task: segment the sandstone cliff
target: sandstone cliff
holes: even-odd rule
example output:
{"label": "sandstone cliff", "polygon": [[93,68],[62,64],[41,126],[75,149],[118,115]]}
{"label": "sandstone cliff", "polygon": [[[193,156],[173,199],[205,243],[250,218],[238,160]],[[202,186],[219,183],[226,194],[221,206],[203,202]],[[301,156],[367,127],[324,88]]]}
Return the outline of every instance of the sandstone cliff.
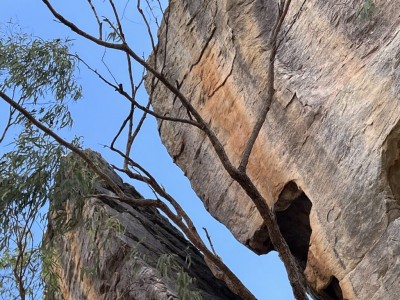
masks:
{"label": "sandstone cliff", "polygon": [[[45,241],[47,250],[44,256],[51,259],[52,276],[47,278],[47,291],[45,299],[54,300],[59,299],[71,300],[86,299],[90,300],[107,299],[111,300],[120,299],[152,299],[156,300],[175,299],[195,299],[196,292],[200,293],[203,299],[240,299],[231,292],[222,281],[215,278],[204,262],[203,257],[166,218],[161,215],[157,210],[149,208],[133,208],[117,200],[96,197],[82,198],[77,194],[64,189],[68,186],[79,190],[78,177],[82,180],[74,156],[69,156],[62,167],[56,183],[60,191],[53,197],[49,218],[49,223]],[[137,191],[123,181],[99,155],[93,152],[87,152],[101,165],[104,172],[129,195],[135,198],[141,198]],[[172,255],[171,264],[177,265],[179,269],[169,268],[169,277],[161,276],[156,267],[160,257],[165,254]],[[179,295],[177,280],[183,281],[183,272],[195,280],[194,284],[189,284],[185,290],[186,296]],[[109,187],[94,180],[96,193],[113,195]],[[178,271],[183,271],[178,280]],[[191,262],[190,266],[186,263],[189,258]],[[86,181],[92,179],[83,177]]]}
{"label": "sandstone cliff", "polygon": [[[292,4],[281,33],[282,42],[278,51],[276,63],[276,93],[269,113],[251,156],[248,173],[270,205],[275,207],[279,223],[292,252],[304,270],[308,283],[318,299],[397,299],[400,292],[400,122],[400,34],[400,1],[379,0],[367,1],[295,0]],[[163,66],[162,73],[186,95],[210,125],[224,145],[231,160],[237,164],[267,90],[267,67],[269,56],[269,36],[277,12],[276,1],[197,0],[191,1],[172,0],[159,33],[158,66]],[[249,198],[223,169],[205,135],[197,129],[184,124],[160,121],[159,129],[162,140],[177,164],[182,168],[209,212],[228,227],[237,239],[257,253],[266,253],[273,250],[261,218]],[[173,94],[160,84],[156,88],[153,105],[157,113],[175,117],[188,118],[187,112]]]}

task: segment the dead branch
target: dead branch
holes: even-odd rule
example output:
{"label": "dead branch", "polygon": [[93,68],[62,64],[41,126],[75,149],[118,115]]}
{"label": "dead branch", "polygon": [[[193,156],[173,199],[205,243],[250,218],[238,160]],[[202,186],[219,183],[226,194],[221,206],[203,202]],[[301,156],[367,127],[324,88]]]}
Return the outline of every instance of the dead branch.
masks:
{"label": "dead branch", "polygon": [[231,163],[226,153],[224,148],[214,133],[198,112],[192,105],[188,99],[171,83],[165,77],[138,55],[126,44],[117,44],[104,41],[98,39],[82,30],[73,23],[66,19],[55,10],[48,0],[42,0],[42,1],[56,18],[62,23],[79,35],[99,45],[107,48],[119,50],[127,53],[136,61],[161,82],[174,94],[179,98],[182,104],[193,116],[198,123],[197,127],[206,133],[222,162],[230,175],[237,172],[236,168]]}
{"label": "dead branch", "polygon": [[99,39],[102,40],[102,25],[103,25],[98,16],[96,9],[93,4],[92,1],[93,0],[87,0],[92,10],[98,24],[99,28]]}
{"label": "dead branch", "polygon": [[267,115],[270,109],[271,104],[275,93],[274,82],[275,71],[274,69],[276,53],[278,48],[277,43],[277,37],[282,25],[292,0],[288,0],[284,2],[282,8],[278,9],[278,15],[275,24],[271,33],[269,44],[270,48],[270,55],[268,65],[268,72],[267,76],[268,84],[267,98],[264,102],[249,139],[247,143],[243,152],[241,160],[238,168],[239,172],[246,172],[246,168],[253,148],[257,138],[264,123]]}
{"label": "dead branch", "polygon": [[139,0],[137,2],[137,9],[140,14],[142,18],[145,23],[147,29],[148,35],[150,39],[152,47],[153,53],[156,52],[156,48],[154,38],[151,29],[150,25],[146,16],[145,16],[141,7],[141,1]]}
{"label": "dead branch", "polygon": [[[185,96],[165,77],[138,55],[125,43],[119,44],[106,42],[98,39],[84,31],[58,13],[52,6],[48,0],[42,0],[55,17],[62,23],[79,35],[97,44],[111,49],[115,49],[127,53],[150,73],[155,77],[180,100],[184,108],[189,111],[196,121],[197,127],[201,129],[207,136],[226,171],[243,189],[253,202],[258,210],[268,228],[268,232],[272,243],[280,254],[287,270],[289,279],[293,289],[295,297],[300,300],[307,300],[304,275],[299,270],[286,242],[283,238],[274,215],[269,208],[266,200],[260,193],[252,181],[243,171],[243,167],[239,170],[233,166],[222,144],[214,133],[199,113]],[[274,61],[276,54],[276,39],[289,7],[291,0],[283,1],[283,9],[279,9],[279,16],[272,32],[272,43],[268,73],[269,81],[270,84],[274,82]],[[268,90],[267,99],[263,115],[268,112],[270,104],[268,101],[272,101],[274,91],[273,88]],[[120,91],[121,95],[128,96],[125,91]],[[252,139],[256,140],[258,134]],[[247,165],[246,162],[241,165]],[[251,146],[246,148],[252,148]]]}
{"label": "dead branch", "polygon": [[192,120],[163,116],[156,113],[145,106],[143,106],[139,103],[126,92],[117,85],[112,83],[108,80],[96,70],[89,66],[83,59],[76,55],[72,55],[75,57],[81,62],[91,71],[97,75],[103,82],[111,87],[116,91],[123,96],[134,105],[141,110],[146,113],[158,119],[163,120],[182,123],[187,124],[189,124],[196,127],[197,127],[201,126],[196,122]]}
{"label": "dead branch", "polygon": [[[129,169],[122,169],[114,167],[115,169],[128,175],[130,178],[144,182],[152,187],[152,189],[172,205],[176,212],[176,216],[168,215],[168,216],[185,234],[188,238],[205,256],[209,260],[225,275],[222,278],[233,291],[244,299],[256,299],[229,268],[225,265],[219,257],[210,251],[208,249],[197,232],[196,228],[190,218],[176,200],[163,189],[151,175],[151,174],[138,164],[131,159],[127,157],[131,165],[139,169],[145,174],[145,176],[131,172]],[[125,155],[119,151],[119,155]]]}
{"label": "dead branch", "polygon": [[[251,300],[256,299],[241,282],[236,276],[221,260],[217,258],[210,252],[202,241],[194,225],[191,220],[175,199],[166,192],[155,180],[150,174],[132,160],[130,160],[133,165],[141,169],[149,177],[140,176],[140,177],[126,169],[122,171],[132,178],[144,181],[152,186],[157,193],[161,195],[174,207],[176,214],[173,213],[166,204],[158,199],[154,200],[142,199],[136,199],[126,195],[112,179],[106,174],[87,156],[85,152],[63,139],[39,121],[34,118],[28,111],[4,93],[0,91],[0,97],[11,106],[17,110],[29,120],[34,125],[48,135],[55,139],[61,145],[75,153],[87,163],[88,167],[103,179],[112,189],[116,194],[119,200],[129,205],[134,208],[141,206],[158,208],[166,214],[184,233],[193,244],[208,258],[223,271],[229,281],[227,284],[236,288],[235,292],[245,299]],[[18,272],[14,273],[19,276]]]}
{"label": "dead branch", "polygon": [[209,234],[206,228],[204,226],[203,229],[205,231],[207,239],[208,240],[213,253],[215,256],[219,257],[216,252],[213,245],[211,238],[209,235]]}

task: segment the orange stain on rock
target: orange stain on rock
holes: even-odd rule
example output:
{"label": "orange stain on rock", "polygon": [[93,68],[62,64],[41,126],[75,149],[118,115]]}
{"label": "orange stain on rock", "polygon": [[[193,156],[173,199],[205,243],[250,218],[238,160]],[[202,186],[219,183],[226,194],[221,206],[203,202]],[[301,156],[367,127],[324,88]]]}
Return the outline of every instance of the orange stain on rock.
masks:
{"label": "orange stain on rock", "polygon": [[[232,163],[237,167],[243,152],[254,125],[255,119],[250,110],[246,105],[245,100],[237,97],[241,93],[236,89],[234,80],[230,76],[222,86],[221,84],[231,71],[226,68],[221,69],[214,59],[216,56],[211,54],[209,50],[205,50],[208,51],[200,64],[194,67],[190,75],[192,79],[201,83],[195,89],[199,89],[205,99],[205,103],[193,103],[197,108],[202,116],[206,120],[211,120],[211,126],[223,145]],[[275,171],[276,167],[274,156],[271,152],[268,146],[267,136],[261,131],[253,149],[248,165],[247,172],[265,197],[271,205],[277,197],[278,191],[275,187],[279,187],[286,179]]]}

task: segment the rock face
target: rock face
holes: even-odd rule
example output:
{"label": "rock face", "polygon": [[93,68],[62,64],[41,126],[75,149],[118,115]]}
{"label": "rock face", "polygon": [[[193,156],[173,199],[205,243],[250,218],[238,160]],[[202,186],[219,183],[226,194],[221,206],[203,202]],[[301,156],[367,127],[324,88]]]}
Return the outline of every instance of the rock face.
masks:
{"label": "rock face", "polygon": [[[304,272],[315,297],[323,299],[397,299],[400,292],[400,60],[400,1],[379,0],[373,1],[293,0],[280,36],[281,42],[276,61],[276,93],[266,120],[250,158],[248,173],[270,205],[274,205],[282,231]],[[237,165],[267,90],[268,39],[277,13],[277,1],[200,0],[196,1],[172,0],[159,33],[158,55],[150,60],[157,61],[158,69],[187,96],[222,141],[232,162]],[[205,135],[197,129],[186,124],[159,121],[160,135],[168,151],[190,180],[193,187],[211,214],[228,227],[237,239],[257,253],[266,253],[273,250],[261,218],[250,200],[224,170]],[[187,111],[166,88],[159,84],[155,88],[153,106],[158,114],[189,119]]]}
{"label": "rock face", "polygon": [[[177,299],[196,299],[196,291],[205,299],[240,299],[230,291],[223,282],[215,278],[205,264],[202,256],[167,219],[154,209],[148,208],[135,209],[117,200],[108,200],[96,197],[83,199],[68,197],[72,194],[61,190],[59,195],[53,200],[49,220],[49,225],[46,236],[46,245],[54,261],[52,269],[56,274],[52,274],[53,282],[47,277],[47,291],[45,299],[53,300],[60,299],[69,300],[86,299],[90,300],[107,299],[111,300],[120,299],[156,300]],[[91,151],[91,156],[99,162],[104,170],[125,192],[136,198],[142,198],[133,187],[125,184],[104,160],[97,154]],[[69,166],[76,170],[76,164],[70,165],[71,156],[69,156],[57,181],[58,187],[67,180],[74,183],[74,174]],[[196,279],[195,283],[185,288],[186,298],[179,294],[177,282],[178,271],[182,271],[181,276],[189,276]],[[163,263],[159,258],[166,254],[171,255],[170,264],[164,263],[165,266],[174,265],[178,267],[169,269],[169,278],[161,276],[156,267],[157,263]],[[97,193],[113,195],[109,188],[103,184],[95,183]],[[190,266],[185,262],[188,258],[191,262]]]}

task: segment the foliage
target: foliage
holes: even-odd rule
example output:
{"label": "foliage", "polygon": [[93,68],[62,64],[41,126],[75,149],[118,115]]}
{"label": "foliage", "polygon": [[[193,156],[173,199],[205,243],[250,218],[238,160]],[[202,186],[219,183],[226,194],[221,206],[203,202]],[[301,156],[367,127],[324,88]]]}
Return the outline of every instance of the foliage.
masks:
{"label": "foliage", "polygon": [[360,9],[358,13],[361,19],[370,19],[372,16],[376,8],[374,1],[375,0],[364,0]]}
{"label": "foliage", "polygon": [[[2,180],[0,187],[1,202],[0,207],[2,213],[0,217],[0,256],[11,265],[17,266],[19,274],[24,272],[24,276],[18,279],[14,276],[10,276],[10,268],[1,268],[1,277],[8,276],[10,286],[21,284],[20,280],[24,279],[25,288],[34,292],[38,290],[29,287],[30,280],[37,277],[40,264],[39,245],[38,240],[34,238],[34,231],[32,227],[37,223],[45,227],[45,221],[40,209],[45,206],[48,200],[48,196],[51,191],[54,173],[59,164],[60,157],[64,150],[57,144],[48,140],[48,138],[30,126],[26,126],[14,142],[15,146],[14,151],[6,153],[1,159],[4,167],[0,169],[0,176]],[[15,265],[19,256],[31,258]],[[18,240],[23,240],[23,247],[18,244]],[[32,256],[28,253],[33,251],[38,255]]]}
{"label": "foliage", "polygon": [[[178,293],[178,298],[181,300],[198,300],[202,299],[200,292],[197,290],[192,290],[192,287],[196,280],[195,278],[190,277],[190,275],[186,272],[184,267],[179,264],[176,259],[177,255],[175,254],[162,254],[159,258],[157,262],[157,269],[163,277],[170,278],[171,276],[171,272],[174,272],[176,276],[176,282],[175,282]],[[190,268],[191,262],[190,257],[186,257],[186,262],[187,268]]]}
{"label": "foliage", "polygon": [[44,293],[46,295],[53,295],[59,292],[59,287],[58,283],[59,277],[57,270],[59,268],[58,261],[57,252],[56,254],[55,248],[50,245],[45,245],[40,248],[41,258],[41,279],[46,283]]}
{"label": "foliage", "polygon": [[140,261],[146,261],[147,258],[145,254],[139,252],[139,245],[141,245],[143,241],[141,240],[137,242],[137,246],[131,248],[128,252],[127,256],[129,260],[131,263],[131,272],[132,282],[136,281],[137,274],[139,273],[142,267],[142,265]]}
{"label": "foliage", "polygon": [[[15,297],[20,299],[33,298],[44,287],[39,277],[41,257],[39,238],[35,238],[35,232],[43,231],[46,222],[43,208],[47,206],[49,197],[53,192],[54,175],[59,166],[62,158],[66,153],[65,149],[35,127],[20,114],[10,109],[9,120],[3,136],[12,128],[17,132],[16,137],[11,143],[12,149],[0,157],[0,262],[1,293],[11,299]],[[0,90],[12,93],[14,98],[30,112],[33,116],[53,130],[59,130],[72,125],[72,119],[68,109],[68,101],[80,99],[82,90],[75,81],[74,72],[77,63],[69,53],[69,42],[60,40],[46,41],[18,32],[16,26],[10,25],[1,28],[0,43]],[[12,295],[14,291],[18,291],[19,295]]]}
{"label": "foliage", "polygon": [[51,95],[58,101],[62,102],[68,98],[78,100],[81,96],[81,88],[76,82],[74,75],[76,65],[76,61],[69,52],[70,42],[58,39],[47,41],[20,32],[18,26],[11,24],[1,28],[0,49],[2,54],[0,57],[0,68],[1,84],[2,88],[12,88],[19,87],[22,99],[27,99],[36,103],[42,98]]}
{"label": "foliage", "polygon": [[23,242],[20,244],[16,244],[16,246],[13,250],[11,247],[4,250],[0,259],[0,270],[4,270],[0,274],[0,294],[7,299],[19,299],[23,298],[22,295],[28,296],[28,297],[33,299],[37,288],[40,288],[40,282],[37,276],[32,276],[39,271],[40,265],[36,263],[40,254],[37,248],[29,248],[29,244],[32,240],[28,235],[24,235],[22,226],[18,228],[18,237],[14,242]]}
{"label": "foliage", "polygon": [[[53,211],[57,211],[57,216],[56,221],[59,226],[55,226],[61,233],[69,230],[78,224],[82,220],[80,218],[84,200],[84,196],[93,193],[94,185],[98,178],[87,166],[78,155],[72,153],[67,156],[62,157],[55,174],[53,188],[49,195],[52,200],[51,204]],[[73,215],[68,218],[65,209],[65,201],[68,199],[74,199],[76,208],[73,212]],[[75,140],[74,144],[79,146],[79,140]]]}

